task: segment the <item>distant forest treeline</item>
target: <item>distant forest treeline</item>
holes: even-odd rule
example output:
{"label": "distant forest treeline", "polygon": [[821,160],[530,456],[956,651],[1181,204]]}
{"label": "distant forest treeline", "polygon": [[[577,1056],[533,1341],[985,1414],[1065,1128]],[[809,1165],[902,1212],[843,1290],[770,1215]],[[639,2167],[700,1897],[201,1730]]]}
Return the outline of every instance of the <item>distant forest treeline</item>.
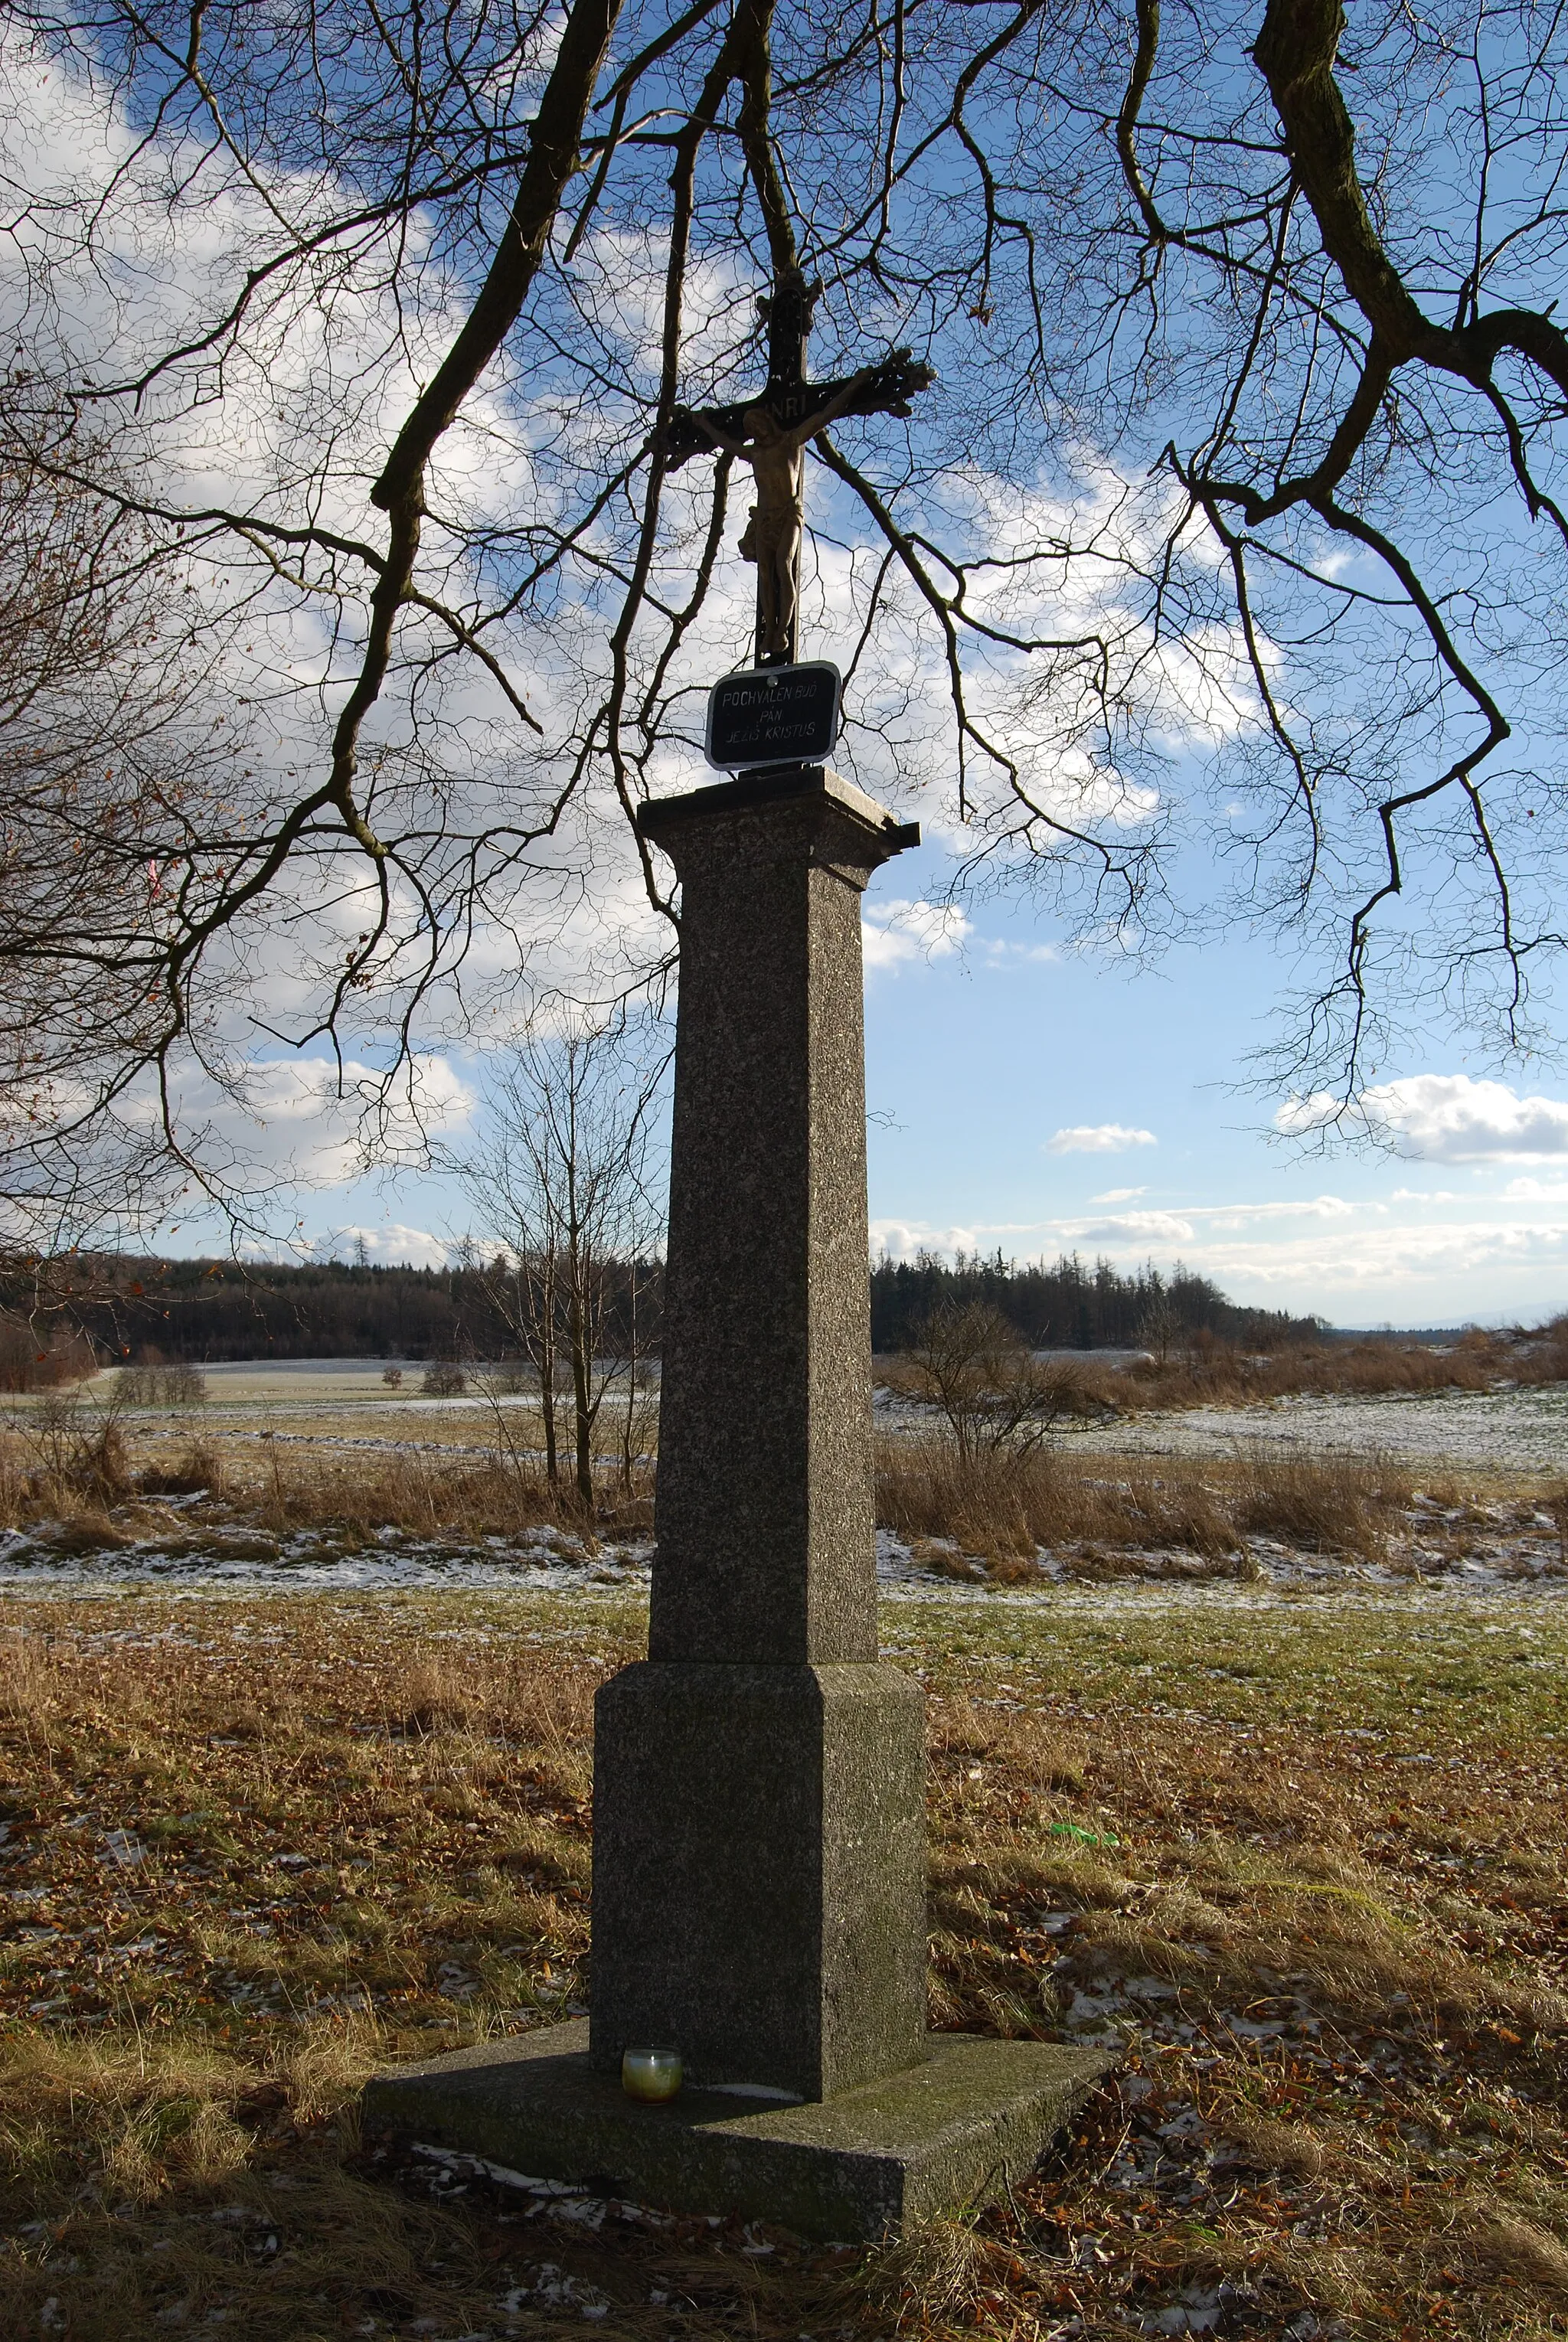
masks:
{"label": "distant forest treeline", "polygon": [[993,1306],[1035,1347],[1084,1348],[1154,1346],[1203,1330],[1224,1341],[1258,1348],[1309,1338],[1323,1330],[1321,1320],[1234,1306],[1212,1281],[1178,1266],[1167,1276],[1151,1265],[1125,1276],[1103,1258],[1087,1266],[1077,1256],[1062,1256],[1054,1265],[1011,1263],[999,1253],[990,1257],[960,1254],[954,1263],[922,1254],[913,1263],[882,1260],[871,1274],[872,1346],[880,1352],[904,1349],[921,1323],[944,1304],[978,1302]]}
{"label": "distant forest treeline", "polygon": [[[80,1262],[70,1311],[103,1359],[213,1361],[299,1357],[502,1358],[518,1348],[492,1297],[491,1272],[479,1264],[436,1270],[331,1263],[304,1266],[102,1257]],[[1089,1266],[1074,1256],[1049,1266],[962,1256],[954,1264],[931,1256],[873,1266],[870,1282],[873,1346],[881,1352],[906,1347],[923,1319],[946,1302],[993,1304],[1034,1346],[1091,1348],[1143,1346],[1204,1329],[1222,1339],[1260,1348],[1312,1336],[1319,1321],[1237,1307],[1210,1281],[1179,1268],[1167,1276],[1151,1266],[1125,1276],[1103,1259]],[[640,1349],[657,1350],[663,1269],[650,1262],[638,1266],[636,1298]],[[0,1306],[25,1312],[25,1296],[0,1293]],[[629,1296],[630,1271],[618,1277]]]}
{"label": "distant forest treeline", "polygon": [[[209,1260],[97,1258],[82,1261],[68,1307],[102,1357],[140,1362],[163,1360],[204,1363],[293,1357],[504,1358],[519,1349],[493,1296],[492,1272],[478,1264],[438,1270],[344,1264],[279,1266]],[[636,1298],[640,1349],[655,1346],[664,1271],[659,1263],[639,1265]],[[631,1271],[617,1266],[610,1271],[611,1284],[629,1295]]]}

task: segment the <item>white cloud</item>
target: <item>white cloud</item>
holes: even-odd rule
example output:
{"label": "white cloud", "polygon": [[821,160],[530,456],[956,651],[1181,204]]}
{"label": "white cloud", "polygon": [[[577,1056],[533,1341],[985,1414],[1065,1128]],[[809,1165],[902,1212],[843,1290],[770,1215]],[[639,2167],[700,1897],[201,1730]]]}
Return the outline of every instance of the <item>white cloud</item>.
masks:
{"label": "white cloud", "polygon": [[971,921],[955,906],[895,898],[867,905],[863,911],[863,947],[867,968],[893,968],[919,958],[929,960],[948,956],[960,949],[971,932]]}
{"label": "white cloud", "polygon": [[1047,1150],[1054,1154],[1081,1153],[1097,1154],[1121,1152],[1134,1146],[1153,1146],[1158,1143],[1154,1134],[1145,1129],[1112,1123],[1096,1126],[1074,1126],[1058,1129],[1047,1144]]}
{"label": "white cloud", "polygon": [[[1408,1076],[1369,1088],[1354,1100],[1348,1120],[1410,1158],[1452,1163],[1533,1160],[1568,1155],[1568,1102],[1536,1095],[1521,1096],[1506,1084],[1457,1074]],[[1325,1093],[1290,1100],[1275,1114],[1276,1127],[1295,1136],[1328,1129],[1337,1111],[1334,1100]]]}
{"label": "white cloud", "polygon": [[1061,954],[1054,946],[1048,944],[1026,945],[1004,940],[986,939],[984,948],[987,964],[997,966],[1020,962],[1030,964],[1060,963]]}
{"label": "white cloud", "polygon": [[1456,1280],[1481,1276],[1486,1280],[1484,1307],[1496,1309],[1503,1289],[1497,1281],[1511,1271],[1546,1272],[1554,1283],[1542,1296],[1542,1315],[1568,1274],[1568,1226],[1453,1221],[1419,1226],[1390,1224],[1345,1230],[1334,1236],[1285,1236],[1253,1244],[1209,1243],[1189,1256],[1188,1265],[1213,1277],[1233,1295],[1289,1286],[1313,1307],[1362,1294],[1385,1293],[1406,1309],[1431,1307],[1422,1289],[1439,1286],[1452,1291]]}
{"label": "white cloud", "polygon": [[[419,1052],[400,1067],[389,1086],[376,1068],[358,1061],[305,1058],[256,1060],[238,1069],[235,1094],[225,1094],[193,1080],[184,1083],[176,1104],[181,1133],[199,1133],[204,1153],[245,1176],[259,1196],[267,1188],[277,1202],[290,1187],[340,1185],[366,1170],[420,1156],[428,1138],[450,1134],[465,1125],[475,1103],[474,1092],[445,1056]],[[138,1110],[150,1116],[154,1102],[144,1097]]]}
{"label": "white cloud", "polygon": [[[946,1228],[888,1219],[873,1223],[873,1248],[898,1260],[925,1252],[1002,1253],[1021,1260],[1102,1251],[1125,1272],[1152,1256],[1166,1266],[1178,1255],[1189,1270],[1210,1277],[1238,1301],[1318,1313],[1353,1325],[1390,1316],[1403,1323],[1543,1319],[1568,1301],[1568,1181],[1513,1182],[1524,1210],[1509,1213],[1505,1201],[1480,1199],[1442,1217],[1408,1216],[1378,1199],[1353,1203],[1330,1195],[1248,1206],[1192,1205],[1167,1211],[1134,1210],[1097,1219],[1067,1218]],[[1411,1205],[1452,1200],[1433,1196],[1409,1198]]]}
{"label": "white cloud", "polygon": [[[1196,1216],[1212,1220],[1217,1227],[1239,1228],[1253,1222],[1282,1218],[1338,1219],[1348,1216],[1359,1207],[1340,1197],[1329,1194],[1309,1198],[1277,1199],[1265,1203],[1190,1207]],[[1376,1203],[1363,1208],[1381,1210],[1385,1207]]]}
{"label": "white cloud", "polygon": [[455,1248],[451,1241],[426,1231],[398,1224],[345,1226],[315,1242],[312,1247],[315,1259],[355,1263],[362,1247],[369,1266],[405,1266],[420,1268],[444,1268]]}
{"label": "white cloud", "polygon": [[1112,1206],[1134,1200],[1148,1192],[1145,1186],[1124,1186],[1111,1189],[1094,1196],[1090,1200],[1096,1205]]}
{"label": "white cloud", "polygon": [[971,1253],[977,1249],[977,1232],[973,1228],[950,1227],[939,1229],[924,1223],[910,1223],[889,1219],[876,1219],[870,1226],[870,1249],[874,1258],[885,1256],[894,1261],[912,1260],[924,1252],[951,1256],[959,1252]]}
{"label": "white cloud", "polygon": [[1193,1221],[1165,1211],[1150,1210],[1124,1214],[1095,1222],[1074,1224],[1074,1235],[1090,1242],[1116,1244],[1131,1241],[1138,1243],[1190,1244],[1196,1234]]}

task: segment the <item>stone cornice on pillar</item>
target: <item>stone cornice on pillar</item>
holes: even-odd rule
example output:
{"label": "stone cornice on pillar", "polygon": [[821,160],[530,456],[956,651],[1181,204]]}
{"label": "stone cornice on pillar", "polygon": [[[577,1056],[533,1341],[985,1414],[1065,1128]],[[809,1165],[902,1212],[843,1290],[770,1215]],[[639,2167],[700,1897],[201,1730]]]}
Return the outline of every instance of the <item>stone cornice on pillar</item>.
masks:
{"label": "stone cornice on pillar", "polygon": [[808,766],[767,769],[673,796],[647,801],[637,810],[637,832],[667,854],[682,876],[701,839],[752,823],[761,837],[772,833],[784,851],[797,836],[800,819],[816,830],[811,860],[834,869],[862,891],[873,871],[887,858],[920,843],[919,824],[904,822],[828,766]]}

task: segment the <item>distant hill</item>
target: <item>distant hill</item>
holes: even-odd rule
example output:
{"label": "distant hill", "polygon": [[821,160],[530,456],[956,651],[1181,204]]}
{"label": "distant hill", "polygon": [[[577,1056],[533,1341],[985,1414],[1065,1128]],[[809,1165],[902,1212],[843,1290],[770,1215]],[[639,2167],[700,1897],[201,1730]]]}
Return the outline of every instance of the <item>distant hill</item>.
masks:
{"label": "distant hill", "polygon": [[488,1301],[482,1274],[476,1268],[439,1270],[329,1264],[306,1266],[243,1265],[228,1261],[96,1257],[81,1261],[70,1309],[103,1358],[144,1362],[161,1359],[207,1362],[309,1357],[453,1358],[461,1356],[501,1356],[510,1346]]}
{"label": "distant hill", "polygon": [[[472,1266],[439,1270],[329,1264],[305,1266],[241,1265],[229,1261],[98,1256],[79,1263],[70,1309],[102,1359],[210,1362],[309,1357],[499,1358],[514,1346],[488,1298],[483,1271]],[[1039,1347],[1124,1348],[1203,1329],[1225,1342],[1262,1348],[1319,1335],[1320,1320],[1238,1307],[1210,1281],[1178,1268],[1167,1276],[1152,1266],[1126,1276],[1106,1262],[1064,1256],[1053,1266],[961,1256],[955,1263],[923,1256],[913,1262],[879,1262],[870,1272],[873,1347],[884,1352],[905,1347],[922,1320],[944,1303],[979,1300],[996,1306],[1028,1341]],[[655,1265],[640,1272],[638,1310],[645,1345],[656,1349],[663,1274]],[[25,1296],[0,1293],[0,1307],[25,1306]]]}
{"label": "distant hill", "polygon": [[879,1262],[871,1276],[873,1346],[877,1352],[904,1349],[921,1321],[944,1304],[976,1301],[994,1306],[1031,1344],[1039,1348],[1124,1348],[1203,1331],[1224,1342],[1259,1348],[1322,1336],[1323,1320],[1235,1306],[1212,1281],[1177,1266],[1168,1276],[1150,1265],[1129,1276],[1101,1257],[1091,1267],[1075,1256],[1062,1256],[1054,1266],[1009,1262],[1000,1253],[991,1257],[959,1255],[952,1265],[934,1256],[920,1256],[913,1262]]}

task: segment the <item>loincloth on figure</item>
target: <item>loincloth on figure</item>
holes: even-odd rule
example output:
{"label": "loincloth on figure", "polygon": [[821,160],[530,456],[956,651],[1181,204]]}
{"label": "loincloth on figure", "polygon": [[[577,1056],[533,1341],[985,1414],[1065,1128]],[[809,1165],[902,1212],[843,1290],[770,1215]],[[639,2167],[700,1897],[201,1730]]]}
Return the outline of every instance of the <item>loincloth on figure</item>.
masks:
{"label": "loincloth on figure", "polygon": [[746,560],[777,565],[782,553],[792,556],[804,524],[804,507],[798,500],[784,505],[751,506],[747,527],[739,540],[738,549]]}

